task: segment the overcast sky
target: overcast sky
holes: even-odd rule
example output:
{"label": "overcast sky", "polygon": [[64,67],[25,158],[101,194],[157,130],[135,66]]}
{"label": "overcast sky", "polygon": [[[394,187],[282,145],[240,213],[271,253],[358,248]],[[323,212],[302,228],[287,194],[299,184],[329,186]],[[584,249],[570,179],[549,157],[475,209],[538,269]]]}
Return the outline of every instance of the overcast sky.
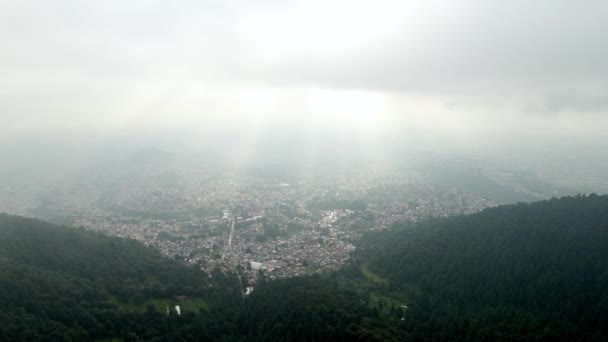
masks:
{"label": "overcast sky", "polygon": [[320,132],[353,135],[372,141],[399,134],[427,134],[466,144],[481,144],[497,137],[539,139],[546,137],[603,141],[608,132],[608,2],[551,0],[523,1],[406,1],[309,0],[277,1],[112,1],[58,0],[54,1],[0,0],[0,132],[4,143],[61,136],[85,140],[163,131],[168,135],[207,133],[238,135],[244,146],[282,130],[295,130],[313,137]]}

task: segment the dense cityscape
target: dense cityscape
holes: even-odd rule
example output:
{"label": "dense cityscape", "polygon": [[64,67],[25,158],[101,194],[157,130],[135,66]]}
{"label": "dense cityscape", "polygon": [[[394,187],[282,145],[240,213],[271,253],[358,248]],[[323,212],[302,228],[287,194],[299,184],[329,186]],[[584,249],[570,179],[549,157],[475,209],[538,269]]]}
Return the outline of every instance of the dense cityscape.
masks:
{"label": "dense cityscape", "polygon": [[456,214],[476,212],[486,207],[495,206],[495,202],[453,189],[439,187],[417,177],[407,177],[370,168],[318,178],[293,179],[290,183],[266,177],[237,174],[219,176],[201,176],[194,172],[172,171],[153,172],[115,183],[109,190],[99,191],[95,185],[85,183],[66,185],[53,193],[51,201],[33,197],[3,197],[3,210],[14,211],[20,209],[26,213],[52,213],[63,218],[73,225],[115,236],[137,239],[160,250],[165,256],[180,259],[191,265],[196,265],[210,274],[215,268],[241,273],[250,286],[254,286],[260,271],[269,279],[291,277],[338,269],[348,260],[358,239],[366,232],[386,229],[398,222],[415,222],[428,217],[443,217]]}

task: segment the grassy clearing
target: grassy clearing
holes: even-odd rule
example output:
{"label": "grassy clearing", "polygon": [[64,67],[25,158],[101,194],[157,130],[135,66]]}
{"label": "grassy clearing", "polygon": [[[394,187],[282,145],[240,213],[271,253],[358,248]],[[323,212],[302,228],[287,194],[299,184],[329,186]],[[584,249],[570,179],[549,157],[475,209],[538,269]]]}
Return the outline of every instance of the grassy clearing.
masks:
{"label": "grassy clearing", "polygon": [[360,267],[362,273],[371,281],[375,283],[379,283],[387,285],[389,284],[389,280],[376,274],[369,269],[369,267],[368,263],[362,263]]}

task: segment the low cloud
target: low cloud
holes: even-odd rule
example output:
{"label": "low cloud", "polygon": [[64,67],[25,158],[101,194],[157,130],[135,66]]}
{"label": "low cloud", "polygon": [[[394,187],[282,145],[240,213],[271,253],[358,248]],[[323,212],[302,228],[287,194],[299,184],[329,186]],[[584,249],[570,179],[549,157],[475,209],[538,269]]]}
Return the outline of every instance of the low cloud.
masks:
{"label": "low cloud", "polygon": [[[220,132],[216,127],[230,127],[230,132],[250,132],[254,127],[263,134],[273,134],[284,127],[313,131],[323,129],[382,137],[382,126],[394,131],[428,129],[428,134],[462,134],[462,139],[474,141],[476,131],[517,130],[529,112],[567,116],[583,113],[603,113],[607,112],[608,42],[608,1],[457,1],[335,1],[330,4],[320,0],[176,2],[150,1],[82,1],[62,0],[51,2],[25,1],[0,3],[0,35],[4,48],[0,60],[0,111],[4,124],[0,129],[4,140],[77,131],[95,132],[105,137],[117,131],[147,128],[202,127]],[[542,115],[542,120],[557,120],[554,115]],[[581,129],[590,125],[589,121],[579,121]],[[535,120],[541,127],[554,127]],[[484,115],[500,119],[485,120]]]}
{"label": "low cloud", "polygon": [[608,114],[608,88],[605,94],[591,94],[576,92],[570,92],[556,93],[546,96],[540,104],[532,105],[528,109],[535,113],[539,113],[548,115],[567,114]]}

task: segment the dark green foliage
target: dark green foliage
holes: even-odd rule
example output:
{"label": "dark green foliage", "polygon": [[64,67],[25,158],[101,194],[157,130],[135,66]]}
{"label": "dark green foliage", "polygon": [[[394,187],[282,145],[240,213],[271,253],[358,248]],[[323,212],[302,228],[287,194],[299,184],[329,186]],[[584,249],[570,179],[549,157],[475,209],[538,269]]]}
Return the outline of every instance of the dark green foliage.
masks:
{"label": "dark green foliage", "polygon": [[[72,336],[77,340],[99,337],[124,336],[123,332],[132,330],[132,323],[149,318],[125,310],[115,303],[138,304],[149,298],[172,298],[177,295],[203,297],[208,295],[208,277],[201,271],[185,267],[176,261],[163,258],[157,250],[147,248],[137,241],[109,237],[80,229],[58,227],[36,220],[0,214],[0,340],[11,340],[23,337],[24,332],[31,331],[32,336],[48,336],[52,334],[63,337]],[[162,317],[161,313],[155,312],[156,319]]]}
{"label": "dark green foliage", "polygon": [[420,338],[440,338],[448,336],[460,336],[467,339],[510,340],[535,338],[573,340],[593,340],[608,337],[608,214],[608,196],[591,195],[558,199],[531,204],[521,204],[488,209],[479,214],[431,221],[411,227],[396,227],[392,232],[370,235],[364,241],[363,250],[358,257],[368,261],[373,271],[390,280],[391,290],[405,292],[411,299],[412,306],[406,314],[408,331]]}
{"label": "dark green foliage", "polygon": [[308,277],[298,277],[259,285],[245,304],[240,321],[242,331],[258,340],[265,341],[288,340],[335,341],[369,340],[386,341],[396,339],[394,331],[374,331],[380,321],[380,315],[365,303],[358,288],[353,286],[351,280],[343,277],[328,277],[315,275]]}

